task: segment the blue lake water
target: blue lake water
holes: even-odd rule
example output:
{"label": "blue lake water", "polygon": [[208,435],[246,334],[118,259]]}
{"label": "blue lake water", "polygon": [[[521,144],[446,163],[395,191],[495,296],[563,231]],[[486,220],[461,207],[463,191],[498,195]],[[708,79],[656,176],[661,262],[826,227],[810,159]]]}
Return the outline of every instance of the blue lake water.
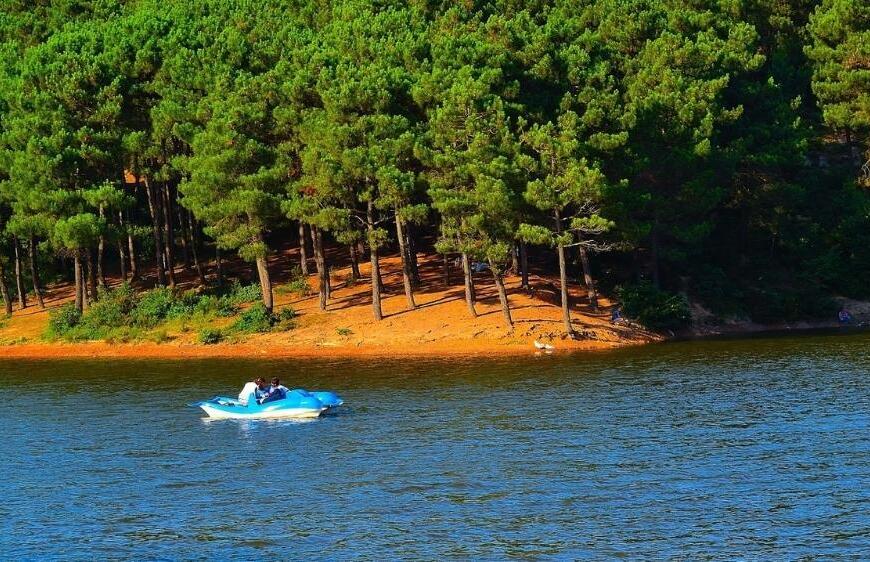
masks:
{"label": "blue lake water", "polygon": [[[870,551],[870,335],[846,335],[675,343],[584,355],[450,361],[183,361],[0,361],[0,389],[6,400],[0,412],[3,451],[0,461],[0,558],[6,559],[428,559],[654,559],[727,560],[868,559]],[[187,402],[217,394],[233,395],[251,377],[278,375],[290,387],[336,390],[347,401],[339,415],[310,422],[207,420]]]}

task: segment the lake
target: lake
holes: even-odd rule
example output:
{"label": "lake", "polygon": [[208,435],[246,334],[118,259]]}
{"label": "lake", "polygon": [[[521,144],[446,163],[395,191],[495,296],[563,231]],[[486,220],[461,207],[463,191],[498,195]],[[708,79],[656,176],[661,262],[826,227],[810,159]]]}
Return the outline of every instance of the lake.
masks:
{"label": "lake", "polygon": [[[870,545],[870,335],[853,334],[681,342],[573,356],[529,354],[528,358],[383,361],[0,361],[0,387],[7,400],[0,413],[4,453],[0,458],[0,556],[4,559],[252,559],[476,559],[647,559],[726,560],[867,559]],[[253,376],[280,376],[287,386],[335,390],[347,401],[338,415],[307,422],[207,420],[187,403],[218,394],[233,395]]]}

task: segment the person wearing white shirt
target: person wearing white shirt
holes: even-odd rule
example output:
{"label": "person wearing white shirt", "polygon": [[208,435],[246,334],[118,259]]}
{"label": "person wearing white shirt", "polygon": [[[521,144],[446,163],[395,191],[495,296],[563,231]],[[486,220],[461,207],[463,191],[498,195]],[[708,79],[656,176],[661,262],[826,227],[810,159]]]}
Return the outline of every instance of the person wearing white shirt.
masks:
{"label": "person wearing white shirt", "polygon": [[238,397],[239,402],[243,405],[247,405],[249,396],[253,393],[256,399],[262,398],[268,390],[268,387],[264,379],[257,377],[259,378],[245,384]]}

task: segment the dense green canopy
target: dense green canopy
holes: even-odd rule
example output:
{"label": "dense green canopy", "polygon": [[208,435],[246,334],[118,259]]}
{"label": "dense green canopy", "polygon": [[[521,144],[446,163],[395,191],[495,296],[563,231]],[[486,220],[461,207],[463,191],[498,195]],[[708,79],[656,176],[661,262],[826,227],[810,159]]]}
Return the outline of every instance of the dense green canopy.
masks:
{"label": "dense green canopy", "polygon": [[570,329],[566,285],[580,271],[594,304],[597,290],[640,283],[687,294],[721,314],[747,314],[761,320],[812,315],[833,295],[867,297],[870,271],[870,199],[861,189],[870,176],[870,7],[858,0],[719,2],[672,2],[664,0],[501,0],[454,2],[379,0],[262,0],[44,0],[3,3],[0,21],[0,267],[26,246],[32,256],[31,284],[38,295],[41,276],[66,271],[58,259],[73,258],[82,306],[99,295],[81,286],[104,281],[104,260],[119,260],[124,276],[153,270],[157,283],[174,285],[177,267],[196,267],[203,280],[199,254],[209,245],[253,264],[270,313],[273,295],[267,259],[281,243],[311,231],[323,309],[329,305],[329,272],[324,243],[348,250],[357,276],[361,252],[370,254],[373,313],[381,318],[380,253],[399,252],[408,307],[415,307],[416,251],[421,243],[462,260],[468,309],[475,315],[474,268],[490,270],[508,324],[513,323],[502,277],[528,247],[541,265],[560,271],[566,329]]}

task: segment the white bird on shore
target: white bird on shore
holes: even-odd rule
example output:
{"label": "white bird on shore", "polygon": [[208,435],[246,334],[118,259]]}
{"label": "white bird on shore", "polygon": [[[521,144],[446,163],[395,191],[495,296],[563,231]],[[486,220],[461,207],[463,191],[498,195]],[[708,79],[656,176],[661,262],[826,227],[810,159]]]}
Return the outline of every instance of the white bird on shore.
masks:
{"label": "white bird on shore", "polygon": [[535,348],[539,349],[548,350],[554,350],[555,348],[553,345],[549,344],[542,343],[535,339],[534,344]]}

